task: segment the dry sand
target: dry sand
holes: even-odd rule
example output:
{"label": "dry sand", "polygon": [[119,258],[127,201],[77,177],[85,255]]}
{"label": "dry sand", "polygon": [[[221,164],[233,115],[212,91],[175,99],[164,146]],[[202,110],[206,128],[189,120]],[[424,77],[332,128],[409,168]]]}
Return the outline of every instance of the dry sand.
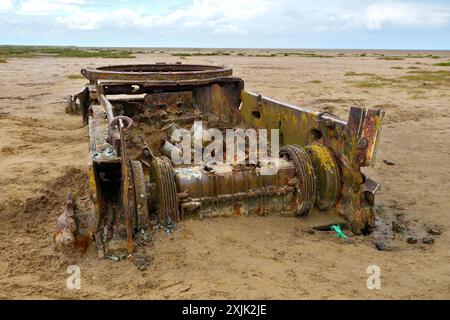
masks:
{"label": "dry sand", "polygon": [[[409,67],[418,67],[422,70],[450,70],[431,65],[447,59],[411,58],[398,61],[379,60],[374,57],[356,57],[355,52],[345,51],[345,57],[327,59],[290,56],[266,57],[222,56],[191,57],[181,60],[167,53],[139,54],[136,59],[40,58],[10,59],[0,67],[0,299],[43,298],[136,298],[141,299],[210,298],[229,299],[233,298],[318,299],[366,298],[401,299],[450,298],[450,142],[450,93],[448,84],[437,86],[421,83],[394,84],[370,88],[356,88],[351,81],[362,81],[370,76],[346,76],[346,72],[370,73],[394,79],[407,74]],[[139,271],[131,261],[97,260],[91,251],[84,256],[59,254],[53,250],[52,233],[67,191],[73,191],[80,199],[89,196],[86,172],[88,157],[87,129],[81,126],[81,117],[65,115],[65,97],[78,91],[86,81],[82,79],[69,79],[69,75],[79,74],[81,67],[125,63],[153,63],[157,61],[173,62],[178,60],[187,63],[201,63],[233,66],[236,75],[245,79],[247,89],[287,102],[319,110],[326,110],[346,118],[350,106],[382,107],[387,111],[376,166],[364,169],[374,179],[383,184],[383,189],[377,200],[380,213],[403,223],[420,241],[415,245],[406,244],[405,236],[397,235],[392,251],[378,251],[372,243],[373,237],[353,237],[351,244],[336,238],[329,232],[307,233],[309,221],[282,217],[190,220],[180,223],[175,233],[168,235],[161,231],[154,234],[146,250],[151,260],[146,271]],[[81,267],[81,290],[67,290],[66,285],[66,269],[72,263]],[[381,290],[368,290],[366,268],[373,263],[381,267]],[[427,224],[438,224],[444,231],[431,246],[420,242]],[[449,59],[449,52],[436,53]],[[393,162],[393,166],[385,165],[383,159]]]}

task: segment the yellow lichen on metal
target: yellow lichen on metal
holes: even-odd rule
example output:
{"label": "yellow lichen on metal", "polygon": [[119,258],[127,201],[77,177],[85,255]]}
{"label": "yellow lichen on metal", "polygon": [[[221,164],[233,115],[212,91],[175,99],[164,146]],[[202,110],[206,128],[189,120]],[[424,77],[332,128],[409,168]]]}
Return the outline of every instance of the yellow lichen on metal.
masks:
{"label": "yellow lichen on metal", "polygon": [[377,132],[381,129],[382,123],[382,117],[381,115],[376,117],[375,118],[375,128]]}
{"label": "yellow lichen on metal", "polygon": [[314,144],[311,145],[307,147],[311,149],[313,149],[312,150],[325,170],[332,172],[332,168],[334,168],[335,164],[334,160],[328,150],[326,149],[322,146]]}
{"label": "yellow lichen on metal", "polygon": [[90,232],[93,233],[92,230],[96,230],[101,212],[101,209],[98,201],[97,184],[93,165],[89,165],[88,168],[88,173],[91,192],[91,199],[94,205],[94,208],[95,216],[93,220],[94,225]]}

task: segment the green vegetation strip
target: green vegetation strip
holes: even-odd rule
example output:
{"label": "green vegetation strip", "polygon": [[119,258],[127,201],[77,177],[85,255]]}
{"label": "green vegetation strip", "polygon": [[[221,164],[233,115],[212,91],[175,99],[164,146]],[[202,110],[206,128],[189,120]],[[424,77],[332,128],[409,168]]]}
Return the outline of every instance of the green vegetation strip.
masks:
{"label": "green vegetation strip", "polygon": [[9,57],[30,58],[41,56],[68,57],[87,58],[95,57],[102,58],[134,58],[131,51],[123,49],[104,49],[98,48],[94,49],[74,47],[46,47],[24,46],[0,46],[0,58]]}
{"label": "green vegetation strip", "polygon": [[359,73],[352,71],[350,71],[346,73],[345,76],[376,76],[375,74],[371,73]]}
{"label": "green vegetation strip", "polygon": [[212,52],[191,52],[193,53],[184,52],[172,53],[172,56],[181,57],[200,56],[227,56],[231,55],[231,53],[223,51],[216,51]]}
{"label": "green vegetation strip", "polygon": [[434,64],[432,65],[437,66],[450,66],[450,61],[446,61],[448,62],[442,62]]}
{"label": "green vegetation strip", "polygon": [[407,75],[402,76],[395,78],[390,78],[374,75],[367,74],[367,78],[363,80],[359,81],[351,81],[350,83],[354,86],[358,88],[378,88],[386,86],[394,86],[401,88],[408,88],[407,84],[411,83],[414,86],[419,86],[425,88],[431,88],[439,86],[450,86],[450,71],[444,70],[435,71],[421,70],[415,70],[411,71],[408,71]]}
{"label": "green vegetation strip", "polygon": [[392,56],[382,56],[384,57],[379,57],[376,59],[381,60],[404,60],[404,57]]}
{"label": "green vegetation strip", "polygon": [[295,56],[311,58],[335,58],[335,56],[320,54],[318,54],[314,52],[289,52],[285,53],[281,53],[285,56]]}
{"label": "green vegetation strip", "polygon": [[400,77],[402,80],[411,81],[419,81],[423,83],[428,83],[432,85],[450,85],[450,71],[445,70],[433,71],[417,70],[419,71],[412,71],[408,72],[408,75]]}
{"label": "green vegetation strip", "polygon": [[375,75],[370,77],[366,80],[353,82],[353,85],[358,88],[376,88],[394,84],[400,82],[399,80]]}

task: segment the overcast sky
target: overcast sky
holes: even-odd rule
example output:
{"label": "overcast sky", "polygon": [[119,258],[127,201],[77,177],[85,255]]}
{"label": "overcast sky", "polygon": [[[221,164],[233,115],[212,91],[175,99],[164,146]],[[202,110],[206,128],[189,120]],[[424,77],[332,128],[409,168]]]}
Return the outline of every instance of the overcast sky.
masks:
{"label": "overcast sky", "polygon": [[177,47],[314,48],[418,49],[450,49],[450,0],[413,1],[339,0],[316,0],[310,1],[292,0],[95,0],[0,0],[0,44],[64,45],[97,46]]}

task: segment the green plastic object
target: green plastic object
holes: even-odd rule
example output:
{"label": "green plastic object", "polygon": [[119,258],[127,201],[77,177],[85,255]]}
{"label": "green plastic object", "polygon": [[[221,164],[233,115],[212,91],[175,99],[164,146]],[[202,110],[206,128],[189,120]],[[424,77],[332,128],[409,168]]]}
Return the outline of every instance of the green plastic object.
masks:
{"label": "green plastic object", "polygon": [[334,231],[337,235],[337,236],[346,240],[348,240],[348,238],[342,231],[339,225],[332,225],[330,229]]}

